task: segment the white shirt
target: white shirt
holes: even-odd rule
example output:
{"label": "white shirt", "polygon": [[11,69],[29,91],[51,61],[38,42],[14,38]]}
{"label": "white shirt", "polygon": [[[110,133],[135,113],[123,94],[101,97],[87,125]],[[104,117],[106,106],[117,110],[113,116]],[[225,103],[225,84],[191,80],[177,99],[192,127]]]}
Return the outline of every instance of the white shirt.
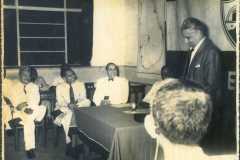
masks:
{"label": "white shirt", "polygon": [[218,155],[209,155],[205,154],[201,147],[200,147],[197,145],[189,145],[179,144],[175,144],[171,142],[163,135],[161,135],[159,139],[158,137],[157,143],[160,143],[164,151],[164,159],[169,160],[236,160],[236,155],[232,154]]}
{"label": "white shirt", "polygon": [[108,77],[104,77],[97,80],[96,84],[96,88],[93,99],[94,103],[98,106],[99,106],[101,102],[104,98],[105,96],[109,96],[109,101],[110,99],[111,104],[117,104],[126,103],[128,99],[129,91],[129,84],[127,79],[122,77],[114,77],[114,79],[113,80],[109,80]]}
{"label": "white shirt", "polygon": [[204,41],[206,38],[207,37],[203,37],[198,43],[195,47],[191,54],[191,58],[189,64],[190,65],[193,59],[201,45]]}
{"label": "white shirt", "polygon": [[[8,95],[9,97],[7,98],[9,98],[14,106],[15,107],[21,103],[26,102],[28,103],[29,108],[35,109],[34,108],[39,106],[40,98],[39,88],[36,84],[32,83],[29,83],[25,85],[19,81],[12,81],[12,83],[8,83],[12,85],[10,86],[4,86],[7,88],[12,91]],[[24,85],[25,87],[26,94],[24,91]]]}
{"label": "white shirt", "polygon": [[9,97],[11,94],[12,89],[8,87],[11,87],[13,83],[13,81],[9,79],[3,79],[2,84],[2,95],[6,97]]}
{"label": "white shirt", "polygon": [[[72,84],[73,91],[74,93],[74,97],[77,102],[77,106],[80,107],[86,107],[90,105],[90,101],[86,98],[86,91],[84,83],[81,82],[77,80],[73,83]],[[57,107],[67,107],[70,102],[70,85],[67,83],[66,82],[59,84],[56,88],[56,95],[57,103]]]}

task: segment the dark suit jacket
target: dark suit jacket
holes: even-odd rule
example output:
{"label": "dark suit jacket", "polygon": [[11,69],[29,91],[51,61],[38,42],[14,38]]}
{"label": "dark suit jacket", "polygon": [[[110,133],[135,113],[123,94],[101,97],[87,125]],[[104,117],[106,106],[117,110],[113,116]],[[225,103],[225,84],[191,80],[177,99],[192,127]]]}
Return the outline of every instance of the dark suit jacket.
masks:
{"label": "dark suit jacket", "polygon": [[220,51],[213,43],[210,39],[206,38],[196,53],[188,69],[187,65],[189,64],[185,64],[184,79],[188,80],[193,81],[202,85],[206,91],[210,94],[212,99],[214,103],[217,101],[221,100],[221,89],[222,85],[221,83],[222,75],[220,55]]}

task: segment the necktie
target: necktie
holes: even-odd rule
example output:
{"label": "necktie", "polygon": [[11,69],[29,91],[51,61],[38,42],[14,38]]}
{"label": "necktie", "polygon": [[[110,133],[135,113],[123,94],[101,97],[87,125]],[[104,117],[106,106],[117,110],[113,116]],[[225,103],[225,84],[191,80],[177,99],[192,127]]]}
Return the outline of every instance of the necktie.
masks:
{"label": "necktie", "polygon": [[191,48],[189,51],[189,60],[188,64],[190,67],[190,64],[193,58],[192,56],[193,54],[194,48]]}
{"label": "necktie", "polygon": [[69,93],[70,97],[70,103],[74,104],[75,102],[74,93],[71,83],[70,85]]}
{"label": "necktie", "polygon": [[26,85],[24,85],[24,92],[26,95]]}
{"label": "necktie", "polygon": [[187,53],[186,59],[185,63],[186,61],[184,71],[184,78],[185,80],[189,69],[189,68],[191,56],[192,50],[193,52],[193,49],[189,49],[191,50]]}

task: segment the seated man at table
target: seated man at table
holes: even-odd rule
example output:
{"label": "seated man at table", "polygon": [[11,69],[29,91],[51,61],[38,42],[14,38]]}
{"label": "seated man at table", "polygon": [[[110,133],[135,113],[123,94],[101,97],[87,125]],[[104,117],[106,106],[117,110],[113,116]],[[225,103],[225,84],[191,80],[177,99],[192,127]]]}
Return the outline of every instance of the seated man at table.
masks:
{"label": "seated man at table", "polygon": [[68,148],[70,148],[71,144],[70,145],[71,140],[68,134],[70,126],[76,125],[74,123],[74,115],[73,108],[82,107],[86,107],[90,106],[90,102],[86,97],[86,92],[85,88],[84,83],[77,80],[77,76],[75,72],[69,67],[63,67],[61,71],[64,81],[64,83],[59,84],[56,88],[56,101],[57,99],[55,111],[53,112],[53,116],[56,117],[54,121],[57,125],[61,126],[62,125],[64,129],[67,147]]}
{"label": "seated man at table", "polygon": [[[152,112],[152,116],[150,115],[145,118],[146,122],[145,127],[150,135],[157,140],[157,146],[161,146],[163,150],[163,155],[165,160],[191,160],[195,159],[202,160],[233,160],[235,155],[210,156],[205,154],[199,146],[199,142],[203,137],[206,133],[211,119],[212,113],[212,103],[210,97],[202,88],[202,87],[192,82],[186,81],[181,81],[174,79],[172,79],[167,81],[163,81],[161,86],[158,91],[153,101]],[[158,151],[156,148],[155,156],[155,160],[156,160],[158,155]],[[147,120],[152,120],[152,124]]]}
{"label": "seated man at table", "polygon": [[33,83],[33,78],[31,70],[31,67],[27,66],[23,66],[25,67],[20,67],[19,72],[19,79],[11,82],[3,81],[3,96],[5,102],[3,108],[3,116],[6,127],[10,127],[6,123],[8,122],[13,129],[16,125],[23,124],[24,137],[25,147],[27,158],[32,159],[36,156],[34,152],[35,148],[35,121],[42,121],[45,115],[46,107],[42,105],[39,105],[40,100],[39,87]]}
{"label": "seated man at table", "polygon": [[128,99],[129,91],[129,84],[127,79],[123,77],[119,77],[119,69],[117,65],[113,63],[108,63],[106,66],[107,77],[104,77],[97,80],[96,84],[96,88],[93,99],[94,102],[97,106],[102,105],[119,104],[126,103]]}

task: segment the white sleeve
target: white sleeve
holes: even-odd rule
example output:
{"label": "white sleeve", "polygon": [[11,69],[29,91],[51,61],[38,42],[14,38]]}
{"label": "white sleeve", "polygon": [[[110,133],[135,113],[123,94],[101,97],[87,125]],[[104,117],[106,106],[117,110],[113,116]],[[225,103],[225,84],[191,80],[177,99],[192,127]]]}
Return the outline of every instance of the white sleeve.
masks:
{"label": "white sleeve", "polygon": [[86,107],[90,106],[91,103],[90,100],[87,99],[86,94],[86,89],[84,83],[79,83],[79,85],[77,86],[79,90],[79,93],[77,99],[78,103],[77,104],[78,107]]}
{"label": "white sleeve", "polygon": [[2,95],[9,98],[11,94],[12,89],[11,88],[13,85],[12,81],[7,79],[3,79],[2,84]]}
{"label": "white sleeve", "polygon": [[39,88],[38,86],[33,84],[29,84],[29,86],[28,84],[26,88],[27,94],[27,102],[30,108],[37,106],[39,106],[40,101],[40,97]]}
{"label": "white sleeve", "polygon": [[86,99],[86,89],[83,83],[80,82],[80,84],[79,82],[77,86],[78,94],[76,98],[77,101],[80,101]]}
{"label": "white sleeve", "polygon": [[123,103],[127,103],[129,95],[129,81],[128,80],[124,78],[123,81],[123,85],[121,85],[123,93],[122,96],[121,102]]}
{"label": "white sleeve", "polygon": [[57,106],[62,107],[63,106],[67,106],[68,105],[65,100],[64,95],[65,94],[67,94],[62,90],[62,86],[60,85],[56,87],[56,96]]}

